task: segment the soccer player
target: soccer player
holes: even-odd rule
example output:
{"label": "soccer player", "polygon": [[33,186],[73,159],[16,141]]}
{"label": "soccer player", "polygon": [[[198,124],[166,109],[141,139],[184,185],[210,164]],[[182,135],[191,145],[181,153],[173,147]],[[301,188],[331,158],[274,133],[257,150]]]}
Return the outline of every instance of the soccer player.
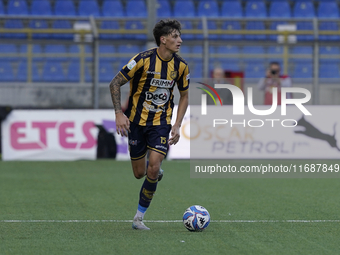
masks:
{"label": "soccer player", "polygon": [[[134,175],[139,180],[146,175],[140,191],[138,208],[132,224],[133,229],[150,230],[143,223],[144,215],[155,193],[158,181],[160,181],[163,175],[161,164],[168,151],[168,145],[175,145],[180,139],[180,127],[188,105],[188,91],[190,80],[189,66],[180,56],[176,54],[179,50],[182,42],[181,37],[181,24],[176,20],[161,20],[155,26],[153,30],[154,37],[158,47],[137,54],[129,61],[113,79],[110,84],[110,90],[116,117],[116,127],[117,133],[123,136],[128,136],[131,162]],[[128,107],[124,114],[121,109],[120,87],[130,80],[130,90]],[[173,99],[173,89],[177,85],[180,93],[180,97],[175,125],[171,126],[171,119],[174,106]],[[149,151],[149,161],[145,158]],[[171,139],[168,138],[171,130]]]}

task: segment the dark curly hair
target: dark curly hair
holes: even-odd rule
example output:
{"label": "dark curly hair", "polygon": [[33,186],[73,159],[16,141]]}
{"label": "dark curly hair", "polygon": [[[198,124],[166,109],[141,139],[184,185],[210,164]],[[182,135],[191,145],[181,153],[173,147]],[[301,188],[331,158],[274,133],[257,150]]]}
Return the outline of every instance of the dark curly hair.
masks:
{"label": "dark curly hair", "polygon": [[167,19],[168,20],[161,20],[157,23],[156,24],[153,30],[153,33],[157,46],[160,46],[160,38],[161,36],[165,36],[171,34],[174,30],[178,30],[180,34],[181,26],[180,21]]}

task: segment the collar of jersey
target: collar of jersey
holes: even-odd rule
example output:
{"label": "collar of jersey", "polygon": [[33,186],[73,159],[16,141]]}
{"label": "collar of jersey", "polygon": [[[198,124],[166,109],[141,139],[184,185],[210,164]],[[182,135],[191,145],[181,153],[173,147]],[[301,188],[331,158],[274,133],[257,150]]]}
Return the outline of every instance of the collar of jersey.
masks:
{"label": "collar of jersey", "polygon": [[163,58],[159,55],[158,50],[158,49],[157,47],[156,53],[157,55],[160,59],[161,60],[165,62],[168,62],[172,60],[174,56],[171,56],[173,57],[169,60],[167,60],[161,59]]}

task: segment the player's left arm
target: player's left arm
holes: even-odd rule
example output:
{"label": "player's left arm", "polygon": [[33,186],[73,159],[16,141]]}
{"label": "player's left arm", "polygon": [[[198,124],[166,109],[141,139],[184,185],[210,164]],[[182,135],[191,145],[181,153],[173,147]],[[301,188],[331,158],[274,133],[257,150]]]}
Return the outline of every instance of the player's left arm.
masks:
{"label": "player's left arm", "polygon": [[171,138],[169,139],[169,143],[170,145],[174,144],[174,145],[179,141],[180,135],[180,128],[188,106],[188,90],[184,91],[180,91],[180,98],[177,112],[177,116],[175,124],[172,127],[171,134]]}
{"label": "player's left arm", "polygon": [[179,141],[180,137],[180,128],[185,114],[188,106],[188,95],[190,79],[190,73],[189,68],[187,65],[183,73],[177,82],[178,87],[180,94],[180,98],[178,106],[177,115],[177,117],[175,123],[172,127],[171,134],[171,138],[169,139],[169,143],[170,145],[174,144],[174,145]]}

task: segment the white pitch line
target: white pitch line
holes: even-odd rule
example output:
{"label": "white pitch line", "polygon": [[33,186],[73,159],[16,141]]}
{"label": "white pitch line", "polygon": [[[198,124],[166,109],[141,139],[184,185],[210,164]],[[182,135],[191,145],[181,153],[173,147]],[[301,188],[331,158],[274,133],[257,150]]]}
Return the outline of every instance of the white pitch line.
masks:
{"label": "white pitch line", "polygon": [[[0,223],[109,223],[130,223],[133,221],[131,220],[0,220]],[[211,220],[211,222],[218,223],[340,223],[340,220]],[[159,223],[178,223],[183,221],[181,220],[144,220],[144,222]]]}

